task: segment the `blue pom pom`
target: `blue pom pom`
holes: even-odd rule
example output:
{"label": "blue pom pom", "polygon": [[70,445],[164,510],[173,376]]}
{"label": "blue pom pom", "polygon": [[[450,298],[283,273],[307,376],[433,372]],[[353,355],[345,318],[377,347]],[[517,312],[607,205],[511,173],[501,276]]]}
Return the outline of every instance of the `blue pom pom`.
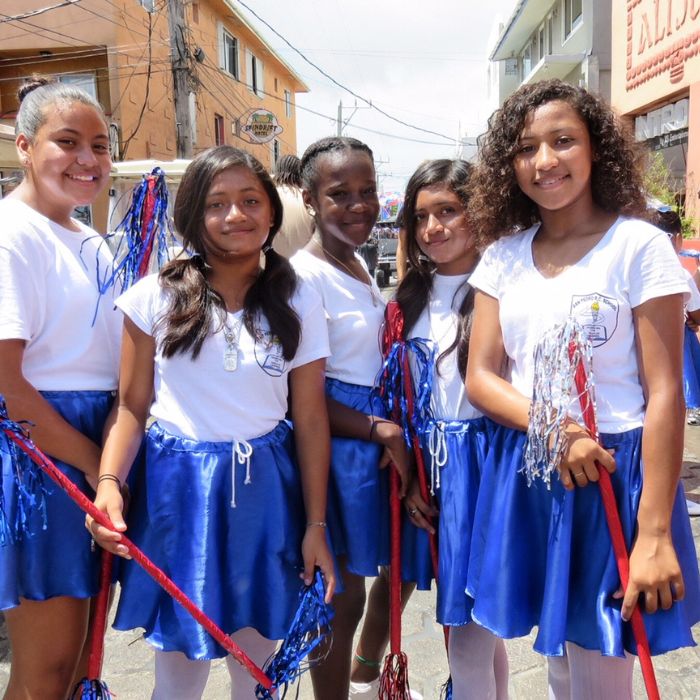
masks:
{"label": "blue pom pom", "polygon": [[42,470],[31,461],[22,451],[18,450],[14,442],[8,437],[8,433],[14,434],[22,440],[27,440],[25,423],[16,423],[9,418],[4,398],[0,394],[0,453],[6,454],[10,464],[11,483],[14,491],[14,522],[11,522],[3,486],[3,480],[0,478],[0,547],[20,540],[25,536],[31,536],[39,530],[45,530],[47,526],[46,496],[48,492]]}
{"label": "blue pom pom", "polygon": [[451,675],[442,687],[440,695],[440,700],[452,700],[453,696],[452,683]]}
{"label": "blue pom pom", "polygon": [[70,700],[113,700],[113,696],[104,682],[97,680],[82,679],[75,687],[70,697]]}
{"label": "blue pom pom", "polygon": [[[333,616],[333,610],[324,602],[325,590],[321,573],[317,571],[311,584],[302,591],[298,608],[288,633],[278,651],[266,664],[263,670],[273,683],[273,690],[269,691],[260,685],[256,687],[256,697],[260,700],[271,700],[285,697],[288,685],[294,682],[316,662],[307,658],[324,640],[330,629],[330,622]],[[280,695],[273,696],[272,692],[282,689]]]}

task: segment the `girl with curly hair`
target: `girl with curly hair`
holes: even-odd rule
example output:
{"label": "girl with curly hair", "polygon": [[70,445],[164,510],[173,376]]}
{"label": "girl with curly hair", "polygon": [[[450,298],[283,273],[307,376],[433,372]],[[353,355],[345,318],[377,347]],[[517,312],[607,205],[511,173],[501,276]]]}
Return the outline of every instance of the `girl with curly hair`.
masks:
{"label": "girl with curly hair", "polygon": [[[468,591],[475,599],[473,619],[503,638],[522,636],[539,627],[534,649],[549,656],[550,698],[632,698],[633,638],[627,624],[635,605],[641,604],[653,654],[692,644],[691,626],[700,619],[700,578],[684,499],[678,484],[683,445],[682,354],[682,305],[688,286],[664,233],[638,218],[644,207],[639,165],[630,137],[606,103],[584,90],[553,80],[521,87],[491,118],[484,138],[470,203],[483,243],[491,243],[469,282],[477,289],[467,373],[467,392],[472,403],[497,423],[482,477],[469,569]],[[550,490],[540,480],[529,486],[522,470],[533,385],[533,348],[547,330],[573,316],[586,331],[592,343],[599,427],[604,448],[598,445],[583,426],[575,399],[565,426],[567,442]],[[631,550],[629,586],[622,592],[599,494],[589,484],[599,479],[596,461],[611,473],[628,546]]]}

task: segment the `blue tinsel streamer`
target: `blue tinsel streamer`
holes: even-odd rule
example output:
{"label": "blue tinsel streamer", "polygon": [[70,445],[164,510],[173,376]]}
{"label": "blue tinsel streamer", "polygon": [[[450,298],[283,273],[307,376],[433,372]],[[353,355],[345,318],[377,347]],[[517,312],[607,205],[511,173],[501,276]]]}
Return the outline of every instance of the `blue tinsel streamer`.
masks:
{"label": "blue tinsel streamer", "polygon": [[16,510],[14,522],[10,523],[5,507],[5,496],[3,492],[2,479],[0,479],[0,546],[4,546],[36,533],[36,518],[39,518],[41,530],[47,530],[46,496],[48,491],[44,482],[43,472],[26,457],[7,436],[5,432],[12,432],[26,440],[28,422],[16,423],[9,418],[4,397],[0,396],[0,451],[9,455],[10,467],[16,490]]}
{"label": "blue tinsel streamer", "polygon": [[[97,284],[100,298],[112,288],[116,286],[121,293],[139,280],[139,270],[146,255],[157,255],[157,266],[159,270],[169,259],[169,246],[173,245],[176,241],[168,213],[169,194],[164,173],[161,168],[154,168],[149,176],[144,176],[139,184],[133,189],[131,204],[125,216],[115,229],[115,233],[105,238],[112,238],[122,233],[113,255],[114,263],[108,270],[100,269],[99,248],[96,254],[97,260]],[[143,232],[143,226],[149,179],[154,177],[156,181],[153,193],[155,202],[151,218],[147,223],[145,234]]]}
{"label": "blue tinsel streamer", "polygon": [[[429,421],[432,417],[430,407],[435,363],[436,347],[430,340],[419,338],[414,338],[407,341],[395,341],[388,352],[375,384],[374,393],[380,400],[387,415],[391,415],[395,405],[400,406],[401,424],[407,445],[411,446],[411,433],[422,434],[425,430]],[[408,400],[403,376],[406,356],[413,371],[410,380],[413,391],[413,411],[409,415]]]}
{"label": "blue tinsel streamer", "polygon": [[440,695],[440,700],[452,700],[453,696],[452,680],[451,675],[442,687]]}
{"label": "blue tinsel streamer", "polygon": [[104,682],[97,680],[92,680],[84,679],[76,685],[69,700],[113,700],[113,696]]}
{"label": "blue tinsel streamer", "polygon": [[[263,670],[273,683],[272,692],[259,685],[255,688],[256,697],[260,700],[273,700],[273,698],[284,698],[289,684],[294,682],[316,662],[307,659],[312,651],[318,647],[329,633],[333,610],[324,602],[325,590],[321,573],[317,571],[311,584],[302,591],[298,608],[289,630],[281,646],[274,656],[268,661]],[[278,690],[280,695],[273,695]]]}

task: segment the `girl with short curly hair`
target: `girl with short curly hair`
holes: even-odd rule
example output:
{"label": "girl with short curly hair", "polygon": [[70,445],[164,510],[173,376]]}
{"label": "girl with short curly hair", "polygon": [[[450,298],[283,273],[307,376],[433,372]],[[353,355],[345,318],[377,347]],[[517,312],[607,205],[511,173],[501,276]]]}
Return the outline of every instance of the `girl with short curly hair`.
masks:
{"label": "girl with short curly hair", "polygon": [[[637,217],[644,205],[637,159],[631,140],[608,105],[584,90],[553,80],[521,87],[492,117],[484,140],[470,201],[483,241],[491,242],[470,280],[476,292],[466,383],[470,401],[496,422],[482,476],[466,588],[475,600],[472,618],[501,637],[523,636],[538,625],[535,649],[549,657],[550,698],[631,699],[634,642],[627,624],[635,605],[641,604],[653,654],[693,644],[690,627],[700,619],[700,578],[683,494],[678,485],[683,443],[682,356],[682,307],[688,284],[665,234]],[[584,428],[577,397],[573,397],[564,427],[566,443],[549,488],[540,480],[529,485],[523,467],[535,368],[532,351],[548,329],[572,318],[578,322],[591,341],[601,447]],[[598,464],[610,471],[630,555],[630,582],[623,594],[599,495],[589,484],[599,479]]]}

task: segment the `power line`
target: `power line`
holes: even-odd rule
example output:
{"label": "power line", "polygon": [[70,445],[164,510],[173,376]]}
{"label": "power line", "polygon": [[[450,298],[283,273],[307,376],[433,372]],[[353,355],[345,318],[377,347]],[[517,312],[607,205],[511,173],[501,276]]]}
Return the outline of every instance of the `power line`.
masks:
{"label": "power line", "polygon": [[238,0],[238,3],[246,9],[284,42],[304,60],[337,86],[368,105],[370,107],[391,120],[404,126],[454,142],[454,138],[438,132],[423,128],[402,120],[390,114],[372,103],[372,101],[358,94],[335,79],[307,57],[265,20],[260,16],[242,0]]}
{"label": "power line", "polygon": [[[409,142],[447,147],[454,147],[454,139],[449,143],[428,141],[394,134],[352,124],[352,128],[378,135],[405,141]],[[334,124],[337,118],[300,105],[295,102],[295,108],[300,110],[328,120]],[[259,92],[280,102],[284,102],[284,98],[274,94],[258,88]],[[221,74],[217,66],[210,66],[206,62],[200,66],[210,71],[214,71],[218,74]],[[241,82],[233,76],[229,76],[235,80]]]}
{"label": "power line", "polygon": [[0,24],[13,21],[17,21],[40,15],[52,10],[76,4],[82,1],[80,0],[65,0],[65,1],[55,5],[24,13],[24,14],[12,16],[7,15],[3,15],[4,19],[0,19]]}

